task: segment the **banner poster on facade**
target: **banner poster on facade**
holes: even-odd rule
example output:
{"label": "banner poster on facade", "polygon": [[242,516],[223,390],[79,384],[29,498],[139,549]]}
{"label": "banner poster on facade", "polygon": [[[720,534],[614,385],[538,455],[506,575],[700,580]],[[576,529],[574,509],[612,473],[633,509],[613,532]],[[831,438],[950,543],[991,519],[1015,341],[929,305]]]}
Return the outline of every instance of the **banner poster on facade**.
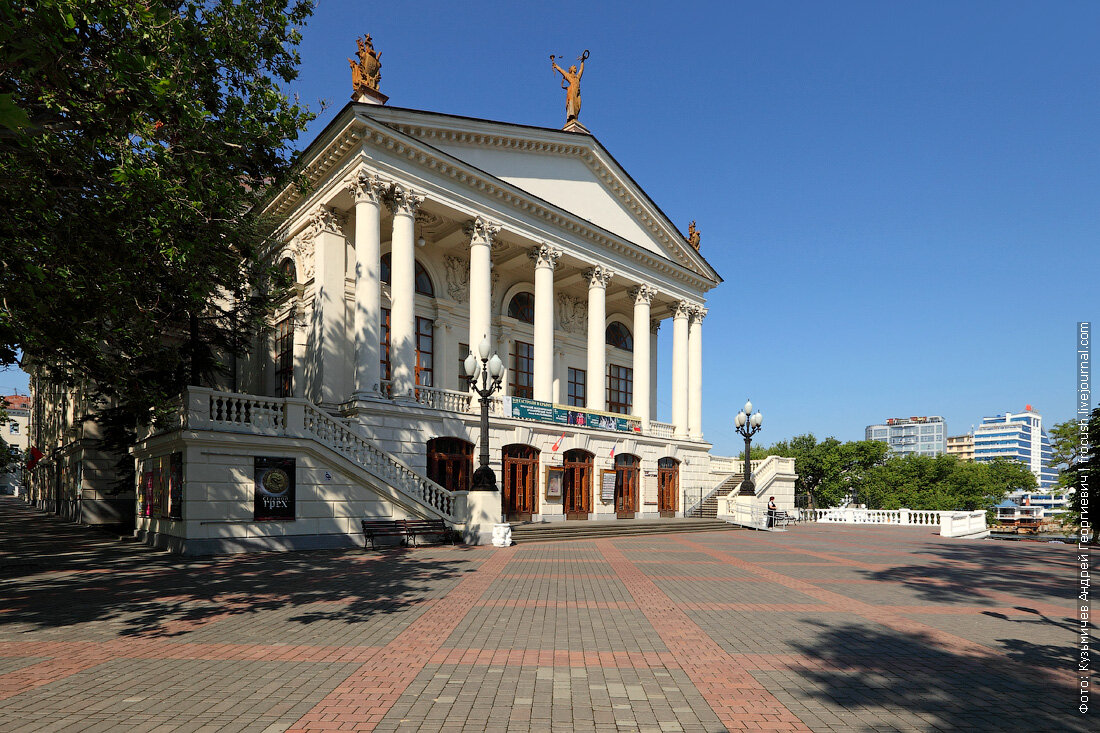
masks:
{"label": "banner poster on facade", "polygon": [[265,457],[255,456],[254,461],[254,520],[259,521],[282,520],[295,520],[295,458]]}
{"label": "banner poster on facade", "polygon": [[155,518],[163,518],[167,516],[168,499],[167,495],[168,469],[168,456],[161,456],[153,460],[154,479],[153,484],[153,503],[151,516]]}
{"label": "banner poster on facade", "polygon": [[183,489],[182,485],[183,459],[182,451],[170,454],[169,482],[168,495],[169,504],[168,517],[175,519],[182,519],[182,497]]}
{"label": "banner poster on facade", "polygon": [[143,472],[140,496],[141,505],[139,508],[139,515],[143,517],[148,517],[152,516],[153,497],[154,487],[154,474],[153,470],[147,470]]}
{"label": "banner poster on facade", "polygon": [[563,484],[565,471],[564,467],[558,466],[546,466],[546,478],[545,482],[547,499],[561,499],[563,494]]}
{"label": "banner poster on facade", "polygon": [[504,415],[514,418],[612,431],[620,432],[641,433],[640,421],[631,417],[575,407],[571,407],[506,395],[502,400]]}
{"label": "banner poster on facade", "polygon": [[601,472],[601,502],[612,502],[615,498],[615,491],[617,480],[617,471],[613,469],[606,469]]}

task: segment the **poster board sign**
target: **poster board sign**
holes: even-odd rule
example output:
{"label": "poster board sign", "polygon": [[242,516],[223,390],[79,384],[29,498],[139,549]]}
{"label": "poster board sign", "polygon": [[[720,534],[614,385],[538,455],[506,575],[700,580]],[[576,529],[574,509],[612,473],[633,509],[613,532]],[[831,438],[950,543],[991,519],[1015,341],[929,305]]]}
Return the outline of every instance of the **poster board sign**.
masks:
{"label": "poster board sign", "polygon": [[144,470],[142,478],[142,484],[140,496],[141,505],[139,508],[139,516],[146,517],[151,517],[152,513],[154,486],[154,473],[150,466],[149,470]]}
{"label": "poster board sign", "polygon": [[601,502],[612,502],[615,498],[615,491],[617,479],[617,471],[613,469],[605,469],[601,471]]}
{"label": "poster board sign", "polygon": [[295,458],[288,458],[255,456],[254,461],[254,521],[294,521],[296,512],[295,497]]}
{"label": "poster board sign", "polygon": [[183,489],[182,484],[183,462],[183,456],[182,452],[175,452],[170,455],[170,465],[168,494],[169,506],[168,517],[175,519],[182,519],[182,497]]}
{"label": "poster board sign", "polygon": [[563,494],[563,489],[564,475],[565,471],[563,467],[553,466],[546,466],[546,476],[544,484],[546,487],[546,499],[561,499]]}
{"label": "poster board sign", "polygon": [[504,416],[520,419],[618,432],[641,433],[641,424],[637,417],[556,404],[512,396],[506,396],[501,399]]}

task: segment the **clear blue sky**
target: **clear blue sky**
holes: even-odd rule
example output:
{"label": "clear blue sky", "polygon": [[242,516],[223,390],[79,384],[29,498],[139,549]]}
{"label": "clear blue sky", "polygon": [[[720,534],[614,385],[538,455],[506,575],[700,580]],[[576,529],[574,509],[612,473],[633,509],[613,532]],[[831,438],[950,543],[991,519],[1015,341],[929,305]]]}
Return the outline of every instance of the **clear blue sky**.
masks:
{"label": "clear blue sky", "polygon": [[[383,55],[382,88],[394,105],[535,125],[561,126],[565,103],[548,54],[574,57],[588,47],[581,119],[682,230],[695,218],[703,234],[702,251],[726,281],[711,293],[704,329],[704,431],[720,455],[739,451],[730,416],[748,395],[765,412],[765,444],[803,432],[862,440],[864,425],[894,416],[943,414],[952,434],[964,432],[984,416],[1034,405],[1049,423],[1070,418],[1074,407],[1074,333],[1077,320],[1100,321],[1097,275],[1100,246],[1100,2],[575,3],[457,2],[363,3],[323,0],[304,33],[301,76],[294,89],[309,106],[329,100],[304,141],[321,130],[348,98],[355,37],[370,31]],[[660,414],[669,414],[669,327],[661,334]],[[0,388],[24,385],[11,372],[0,374]]]}

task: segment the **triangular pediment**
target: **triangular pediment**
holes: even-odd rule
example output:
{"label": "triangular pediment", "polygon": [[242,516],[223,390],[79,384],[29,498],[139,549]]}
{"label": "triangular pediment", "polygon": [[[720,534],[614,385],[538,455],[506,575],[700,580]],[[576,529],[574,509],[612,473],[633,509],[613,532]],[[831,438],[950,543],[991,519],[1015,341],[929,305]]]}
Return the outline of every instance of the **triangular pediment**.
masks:
{"label": "triangular pediment", "polygon": [[619,237],[644,250],[677,263],[716,283],[721,279],[701,255],[686,242],[677,228],[596,139],[589,135],[396,108],[372,107],[363,112],[372,119],[396,130]]}

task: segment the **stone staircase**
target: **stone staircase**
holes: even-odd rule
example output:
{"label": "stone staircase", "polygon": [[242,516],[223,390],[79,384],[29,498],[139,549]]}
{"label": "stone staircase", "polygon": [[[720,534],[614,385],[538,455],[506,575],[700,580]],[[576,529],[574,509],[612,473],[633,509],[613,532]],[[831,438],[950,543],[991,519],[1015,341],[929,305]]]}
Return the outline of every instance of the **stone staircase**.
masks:
{"label": "stone staircase", "polygon": [[741,528],[717,519],[680,518],[669,519],[597,521],[569,521],[528,523],[512,522],[512,536],[515,543],[555,541],[663,534],[723,531],[737,530]]}
{"label": "stone staircase", "polygon": [[737,489],[744,478],[743,474],[734,474],[728,478],[710,495],[706,498],[700,506],[691,511],[690,516],[694,518],[713,519],[717,518],[718,501]]}

